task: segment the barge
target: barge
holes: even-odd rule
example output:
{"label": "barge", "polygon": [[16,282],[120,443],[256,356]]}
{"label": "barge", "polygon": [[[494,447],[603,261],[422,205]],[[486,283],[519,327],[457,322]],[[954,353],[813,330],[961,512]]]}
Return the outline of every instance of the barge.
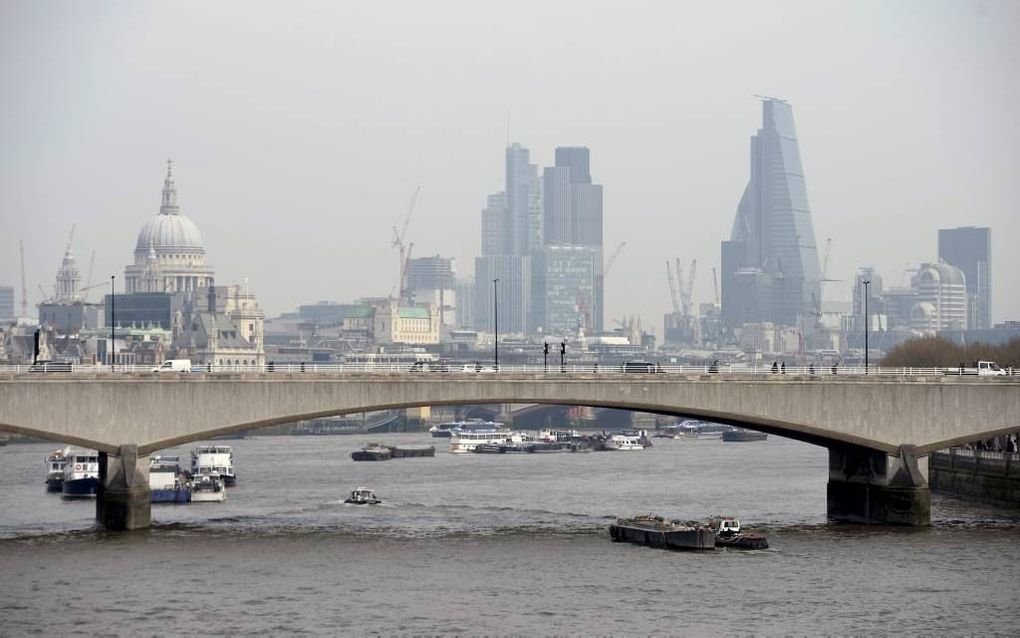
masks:
{"label": "barge", "polygon": [[767,439],[767,433],[735,428],[721,433],[722,440],[726,442],[743,442],[762,441]]}
{"label": "barge", "polygon": [[660,516],[645,515],[632,518],[620,518],[609,529],[611,538],[617,542],[628,542],[666,549],[685,550],[713,550],[716,545],[716,531],[698,522],[668,521]]}

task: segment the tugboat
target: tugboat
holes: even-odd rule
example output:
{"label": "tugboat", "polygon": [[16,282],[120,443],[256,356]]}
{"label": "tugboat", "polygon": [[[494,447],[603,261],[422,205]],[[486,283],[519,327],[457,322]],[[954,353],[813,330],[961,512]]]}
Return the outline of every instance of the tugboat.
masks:
{"label": "tugboat", "polygon": [[357,489],[353,490],[348,498],[344,500],[344,503],[358,505],[372,505],[382,503],[381,499],[378,499],[370,489],[366,487],[358,487]]}
{"label": "tugboat", "polygon": [[47,477],[46,478],[46,492],[61,492],[68,448],[63,449],[55,451],[46,458]]}
{"label": "tugboat", "polygon": [[352,452],[350,457],[355,461],[384,461],[392,458],[392,452],[390,448],[382,446],[376,443],[372,443],[358,451]]}
{"label": "tugboat", "polygon": [[611,538],[617,542],[628,542],[666,549],[689,550],[710,550],[715,548],[715,530],[697,522],[684,522],[677,520],[666,521],[662,516],[644,515],[631,518],[619,518],[609,529]]}
{"label": "tugboat", "polygon": [[710,527],[717,530],[715,542],[715,547],[727,547],[741,549],[768,549],[768,542],[763,534],[751,532],[741,532],[740,522],[734,517],[722,517],[709,522]]}

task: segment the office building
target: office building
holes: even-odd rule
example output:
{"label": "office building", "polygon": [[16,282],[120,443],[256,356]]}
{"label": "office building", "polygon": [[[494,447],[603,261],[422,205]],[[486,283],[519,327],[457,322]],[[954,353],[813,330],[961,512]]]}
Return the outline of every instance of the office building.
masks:
{"label": "office building", "polygon": [[409,292],[415,306],[431,304],[440,308],[440,321],[442,325],[454,325],[456,321],[456,307],[457,303],[456,286],[456,264],[454,259],[437,256],[416,258],[408,260],[407,273],[407,283]]}
{"label": "office building", "polygon": [[739,203],[730,239],[721,246],[723,321],[731,328],[746,323],[770,322],[782,326],[808,325],[811,316],[820,312],[820,267],[791,105],[779,99],[765,98],[762,103],[762,126],[750,140],[751,176]]}
{"label": "office building", "polygon": [[0,286],[0,324],[13,323],[16,319],[14,308],[14,290],[13,286]]}
{"label": "office building", "polygon": [[[495,312],[496,291],[498,288],[498,329],[501,334],[528,332],[532,280],[531,271],[531,257],[511,255],[477,257],[475,261],[475,328],[482,331],[492,332],[496,329]],[[494,279],[499,279],[498,285],[494,285]]]}
{"label": "office building", "polygon": [[962,270],[965,276],[967,291],[968,329],[988,329],[992,327],[991,290],[992,284],[991,265],[991,229],[986,227],[962,227],[951,229],[939,229],[938,234],[938,259]]}
{"label": "office building", "polygon": [[545,247],[534,255],[532,265],[533,271],[534,299],[532,325],[544,333],[559,336],[576,333],[579,327],[591,331],[593,320],[598,250],[588,246],[554,245]]}

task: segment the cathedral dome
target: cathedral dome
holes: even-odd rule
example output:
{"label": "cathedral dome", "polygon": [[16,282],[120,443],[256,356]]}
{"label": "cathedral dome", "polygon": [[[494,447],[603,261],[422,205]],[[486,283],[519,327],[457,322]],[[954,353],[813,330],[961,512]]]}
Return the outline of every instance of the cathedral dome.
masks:
{"label": "cathedral dome", "polygon": [[204,251],[202,239],[197,227],[188,217],[178,213],[161,213],[154,217],[143,227],[139,233],[136,245],[136,251],[148,252],[150,244],[158,251],[169,248]]}
{"label": "cathedral dome", "polygon": [[158,254],[176,251],[192,253],[204,253],[204,246],[198,228],[188,217],[181,214],[170,161],[168,159],[168,167],[162,194],[162,202],[159,213],[144,226],[139,233],[136,245],[136,254],[147,253],[152,246]]}

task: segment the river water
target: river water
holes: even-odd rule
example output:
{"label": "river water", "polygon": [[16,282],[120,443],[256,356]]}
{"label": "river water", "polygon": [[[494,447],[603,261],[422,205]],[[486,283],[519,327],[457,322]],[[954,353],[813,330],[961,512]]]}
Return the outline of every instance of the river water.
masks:
{"label": "river water", "polygon": [[[824,519],[828,456],[824,449],[771,436],[765,442],[725,443],[719,440],[656,440],[653,448],[639,452],[533,455],[455,455],[445,452],[445,441],[422,434],[374,435],[371,440],[408,446],[437,443],[436,457],[355,464],[349,455],[366,437],[257,437],[232,441],[239,480],[224,504],[154,505],[151,531],[115,534],[94,528],[94,502],[68,501],[44,492],[44,458],[54,444],[23,444],[0,447],[0,635],[84,633],[125,635],[290,633],[343,634],[835,634],[1017,634],[1020,623],[1020,513],[933,496],[933,526],[925,529],[872,528],[830,524]],[[683,519],[730,513],[769,536],[769,550],[684,553],[610,542],[606,527],[617,516],[651,512]],[[345,494],[361,484],[373,488],[385,503],[374,508],[343,505]],[[188,447],[166,452],[188,459]]]}

